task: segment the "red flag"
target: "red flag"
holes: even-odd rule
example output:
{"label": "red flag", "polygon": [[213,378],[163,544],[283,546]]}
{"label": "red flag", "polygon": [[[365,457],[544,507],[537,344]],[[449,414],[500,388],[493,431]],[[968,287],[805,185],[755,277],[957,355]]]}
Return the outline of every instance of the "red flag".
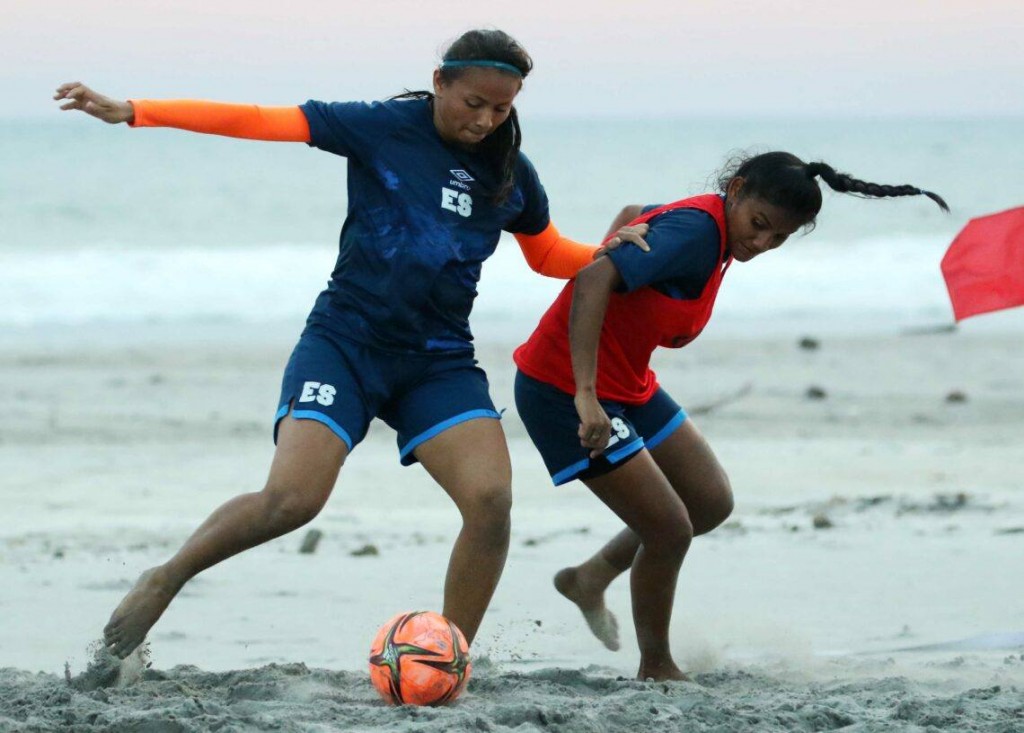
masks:
{"label": "red flag", "polygon": [[953,307],[955,319],[959,321],[971,316],[1024,304],[1024,206],[971,220],[955,238],[941,261],[941,267]]}

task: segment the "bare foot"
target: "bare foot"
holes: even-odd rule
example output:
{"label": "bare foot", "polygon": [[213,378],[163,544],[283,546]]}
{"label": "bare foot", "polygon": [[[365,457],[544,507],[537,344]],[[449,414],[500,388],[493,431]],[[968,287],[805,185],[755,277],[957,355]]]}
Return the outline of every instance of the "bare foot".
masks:
{"label": "bare foot", "polygon": [[650,663],[646,663],[642,661],[637,675],[637,679],[643,681],[691,681],[689,677],[683,672],[671,660],[667,662],[654,664]]}
{"label": "bare foot", "polygon": [[583,615],[590,630],[609,650],[616,651],[620,648],[617,620],[612,612],[604,604],[603,592],[588,591],[581,582],[576,567],[561,569],[554,577],[554,584],[559,593],[578,606]]}
{"label": "bare foot", "polygon": [[166,577],[166,572],[159,565],[143,573],[113,613],[104,630],[104,642],[112,654],[121,659],[128,657],[144,640],[149,630],[161,616],[178,590]]}

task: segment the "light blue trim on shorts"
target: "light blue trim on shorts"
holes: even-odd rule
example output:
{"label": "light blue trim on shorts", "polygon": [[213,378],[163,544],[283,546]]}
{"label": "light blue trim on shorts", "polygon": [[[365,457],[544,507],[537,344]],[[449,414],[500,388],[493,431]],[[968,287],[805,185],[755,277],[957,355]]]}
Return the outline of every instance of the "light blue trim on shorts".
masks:
{"label": "light blue trim on shorts", "polygon": [[[590,466],[590,459],[586,458],[560,471],[552,476],[552,480],[555,486],[559,486],[572,480],[581,472]],[[644,448],[644,440],[639,437],[633,441],[622,447],[612,453],[605,454],[606,460],[613,465],[626,457],[635,453]]]}
{"label": "light blue trim on shorts", "polygon": [[404,459],[408,455],[421,444],[450,428],[463,422],[482,417],[501,419],[500,414],[494,410],[482,409],[476,409],[455,416],[435,425],[419,435],[411,439],[400,452],[400,458]]}
{"label": "light blue trim on shorts", "polygon": [[552,476],[552,480],[555,486],[561,485],[574,479],[576,475],[588,467],[590,463],[590,459],[586,458],[560,471]]}
{"label": "light blue trim on shorts", "polygon": [[686,421],[688,416],[684,410],[680,410],[668,423],[646,442],[646,446],[650,450],[654,448],[663,441],[677,428]]}
{"label": "light blue trim on shorts", "polygon": [[[353,448],[353,441],[349,435],[338,423],[328,416],[316,411],[310,410],[292,410],[291,414],[294,419],[308,419],[320,422],[325,425],[341,439],[346,445],[350,452]],[[289,414],[291,403],[282,406],[277,413],[275,417],[275,427],[279,421]]]}
{"label": "light blue trim on shorts", "polygon": [[632,454],[642,449],[645,446],[643,438],[639,437],[633,441],[612,453],[606,455],[607,461],[613,465],[623,458]]}

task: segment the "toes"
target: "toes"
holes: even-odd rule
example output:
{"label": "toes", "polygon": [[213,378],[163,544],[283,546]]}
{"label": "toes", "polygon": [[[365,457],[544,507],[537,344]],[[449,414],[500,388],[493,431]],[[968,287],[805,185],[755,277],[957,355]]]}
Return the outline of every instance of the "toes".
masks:
{"label": "toes", "polygon": [[123,659],[137,644],[121,630],[105,635],[105,641],[108,651],[116,657]]}
{"label": "toes", "polygon": [[129,656],[138,646],[139,642],[131,640],[121,640],[116,645],[111,648],[111,652],[117,657],[122,660]]}
{"label": "toes", "polygon": [[607,649],[614,651],[618,651],[620,648],[620,644],[616,627],[612,626],[608,631],[602,640]]}
{"label": "toes", "polygon": [[603,609],[597,612],[585,613],[584,615],[589,627],[592,632],[606,648],[612,651],[618,651],[620,647],[618,635],[618,627],[616,617],[608,609]]}

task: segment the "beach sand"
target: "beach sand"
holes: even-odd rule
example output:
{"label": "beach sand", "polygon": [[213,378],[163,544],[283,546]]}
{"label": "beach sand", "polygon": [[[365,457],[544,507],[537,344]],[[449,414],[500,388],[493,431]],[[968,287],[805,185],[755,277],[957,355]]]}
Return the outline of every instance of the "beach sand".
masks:
{"label": "beach sand", "polygon": [[[1024,357],[1019,335],[973,331],[832,336],[824,332],[737,338],[709,335],[681,351],[659,353],[655,363],[663,384],[692,413],[732,478],[737,510],[727,524],[695,542],[682,570],[672,628],[673,649],[695,683],[645,684],[631,680],[638,662],[625,577],[612,586],[607,603],[619,616],[624,649],[608,652],[586,630],[581,617],[550,585],[555,570],[585,558],[619,528],[613,516],[579,484],[553,489],[513,409],[511,342],[487,341],[478,351],[504,419],[514,467],[513,535],[507,568],[474,648],[475,674],[463,699],[445,709],[390,709],[379,702],[364,670],[368,645],[380,623],[401,610],[440,609],[445,563],[459,523],[452,504],[419,467],[399,467],[393,432],[379,424],[353,454],[325,511],[308,527],[324,534],[314,554],[299,553],[307,527],[213,568],[190,583],[150,634],[152,666],[131,686],[88,689],[81,675],[110,612],[142,570],[165,559],[214,507],[237,493],[261,489],[273,450],[270,433],[282,369],[300,327],[204,323],[0,331],[0,455],[6,520],[0,531],[0,731],[362,731],[881,730],[1024,731]],[[800,336],[814,337],[817,348],[800,347]]]}

